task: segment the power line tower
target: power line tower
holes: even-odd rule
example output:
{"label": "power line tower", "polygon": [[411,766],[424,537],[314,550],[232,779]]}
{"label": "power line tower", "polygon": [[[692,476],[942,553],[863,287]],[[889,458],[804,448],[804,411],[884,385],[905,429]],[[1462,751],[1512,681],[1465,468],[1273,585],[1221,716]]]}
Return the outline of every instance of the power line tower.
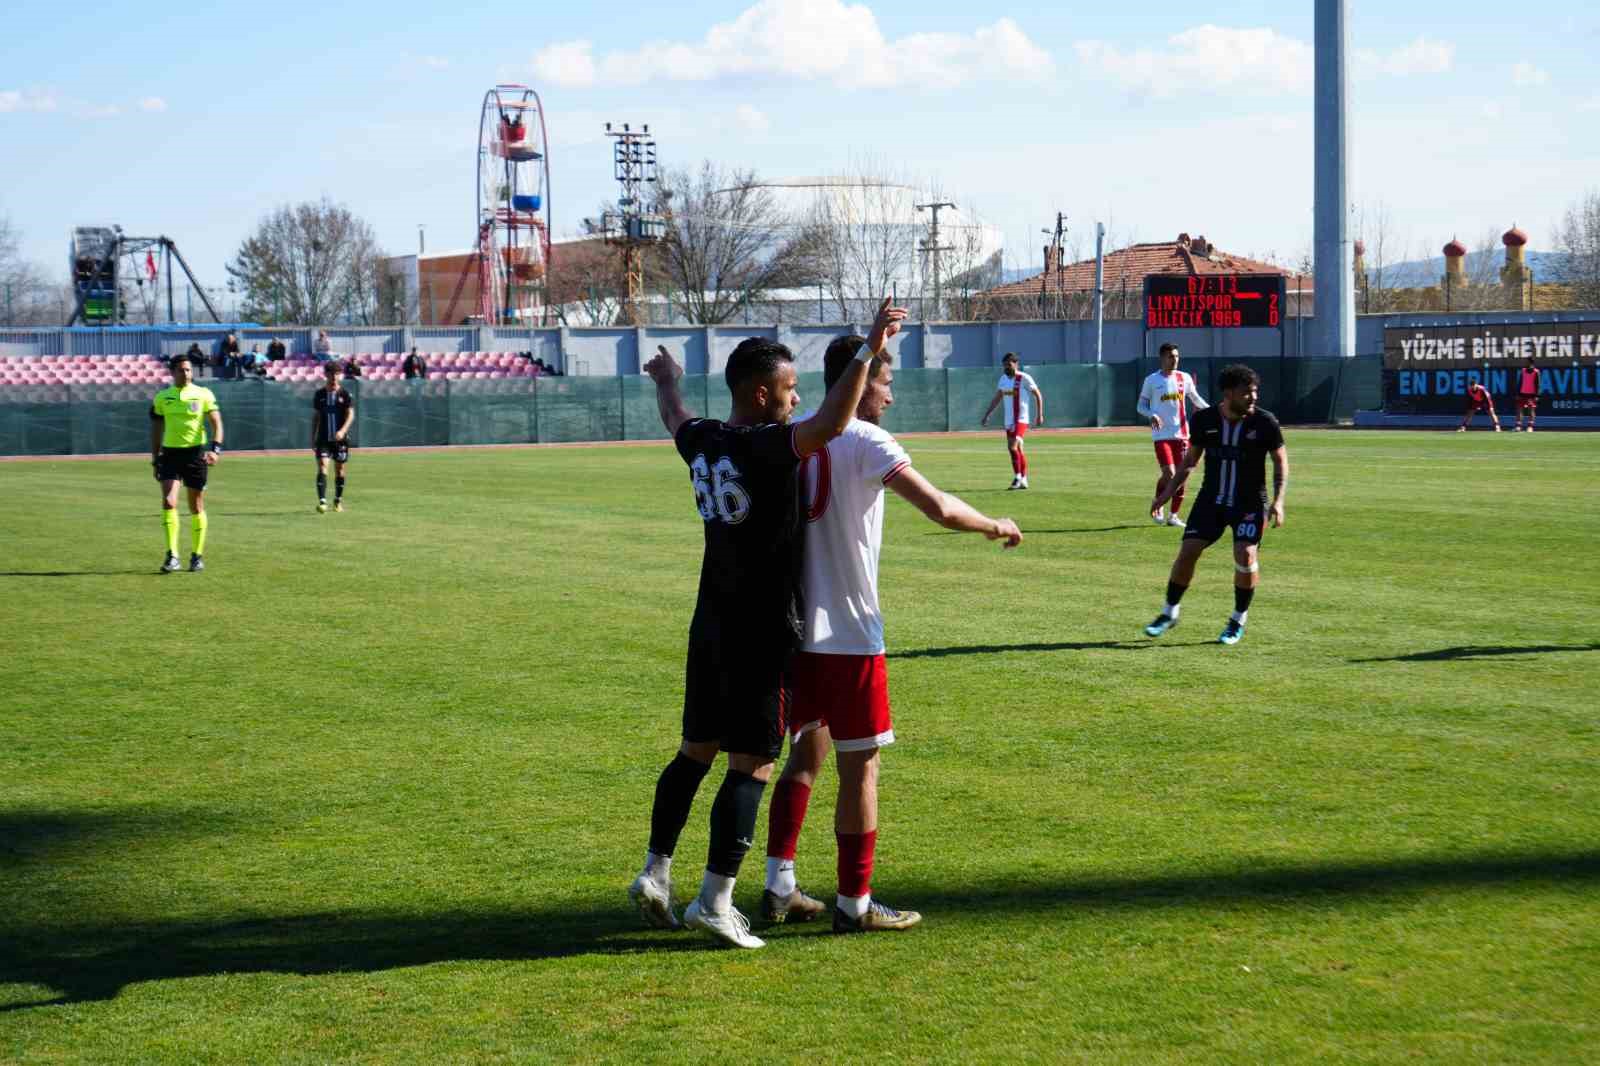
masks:
{"label": "power line tower", "polygon": [[940,253],[954,250],[953,246],[941,245],[939,239],[939,212],[946,208],[955,209],[956,205],[950,202],[934,202],[914,205],[918,211],[931,210],[931,219],[928,237],[919,243],[919,249],[931,257],[934,288],[934,297],[933,320],[940,320],[942,313],[942,287],[940,265]]}
{"label": "power line tower", "polygon": [[643,277],[643,256],[645,247],[658,243],[665,237],[666,224],[662,216],[645,213],[644,186],[658,181],[656,143],[650,136],[648,123],[639,131],[632,131],[630,124],[623,123],[620,130],[615,130],[612,123],[606,123],[606,134],[614,140],[614,173],[620,192],[616,212],[608,211],[602,215],[601,228],[607,243],[621,249],[624,298],[622,308],[627,324],[642,325]]}
{"label": "power line tower", "polygon": [[1064,239],[1067,232],[1066,215],[1062,212],[1058,212],[1054,230],[1044,229],[1040,232],[1053,237],[1046,251],[1046,270],[1041,276],[1040,314],[1049,318],[1046,296],[1049,278],[1054,274],[1056,290],[1054,304],[1054,317],[1063,318],[1064,282],[1063,261]]}

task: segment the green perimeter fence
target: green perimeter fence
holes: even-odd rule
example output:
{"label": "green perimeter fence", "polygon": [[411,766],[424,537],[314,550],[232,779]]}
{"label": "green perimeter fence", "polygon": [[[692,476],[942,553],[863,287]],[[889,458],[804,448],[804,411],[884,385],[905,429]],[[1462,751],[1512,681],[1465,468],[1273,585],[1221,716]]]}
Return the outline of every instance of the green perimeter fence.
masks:
{"label": "green perimeter fence", "polygon": [[[665,439],[651,382],[643,376],[348,383],[357,403],[355,443],[368,447],[549,443]],[[0,455],[130,453],[148,451],[150,386],[87,385],[83,386],[28,386],[0,391]],[[1214,399],[1216,375],[1225,362],[1245,362],[1262,375],[1261,404],[1289,423],[1334,422],[1381,405],[1381,356],[1350,359],[1184,359],[1183,368],[1193,374],[1208,399]],[[1048,427],[1136,425],[1135,401],[1143,377],[1156,367],[1154,359],[1114,364],[1048,364],[1028,368],[1044,395]],[[882,422],[892,432],[975,430],[996,388],[997,368],[896,369],[893,384],[894,402]],[[230,450],[289,449],[309,447],[312,385],[249,380],[203,382],[217,394]],[[729,398],[721,375],[685,376],[680,388],[694,413],[726,416]],[[802,373],[799,386],[803,406],[814,407],[823,393],[821,373]]]}

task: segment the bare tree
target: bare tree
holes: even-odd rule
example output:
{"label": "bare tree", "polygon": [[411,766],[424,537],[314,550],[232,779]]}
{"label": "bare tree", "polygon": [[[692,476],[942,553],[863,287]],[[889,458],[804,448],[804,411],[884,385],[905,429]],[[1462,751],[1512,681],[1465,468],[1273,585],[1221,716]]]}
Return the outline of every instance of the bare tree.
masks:
{"label": "bare tree", "polygon": [[915,190],[869,166],[860,169],[860,175],[821,188],[807,219],[818,279],[838,310],[842,321],[849,321],[885,295],[893,294],[902,306],[923,296],[922,271],[917,248],[925,233],[915,212]]}
{"label": "bare tree", "polygon": [[345,207],[326,200],[282,206],[262,219],[255,232],[243,242],[226,269],[241,291],[243,317],[258,321],[282,321],[312,324],[342,321],[367,325],[392,312],[392,297],[386,295],[386,285],[399,284],[398,279],[384,281],[383,252],[370,225]]}
{"label": "bare tree", "polygon": [[13,325],[61,324],[64,320],[63,307],[72,307],[60,284],[52,283],[39,265],[24,258],[20,251],[20,233],[7,215],[0,215],[0,322]]}
{"label": "bare tree", "polygon": [[1570,286],[1572,307],[1600,308],[1600,191],[1590,190],[1570,205],[1556,228],[1556,246],[1564,258],[1554,279]]}
{"label": "bare tree", "polygon": [[715,324],[730,320],[742,306],[771,290],[806,283],[810,277],[815,254],[804,230],[784,210],[769,187],[762,185],[753,171],[725,170],[706,160],[697,171],[664,171],[658,183],[656,210],[666,219],[666,235],[660,249],[666,291],[673,293],[684,316],[692,323]]}
{"label": "bare tree", "polygon": [[1355,279],[1361,290],[1358,296],[1361,313],[1381,313],[1393,310],[1392,269],[1401,256],[1404,242],[1397,231],[1392,212],[1384,200],[1363,204],[1357,210],[1355,231],[1364,248],[1363,264],[1366,276]]}

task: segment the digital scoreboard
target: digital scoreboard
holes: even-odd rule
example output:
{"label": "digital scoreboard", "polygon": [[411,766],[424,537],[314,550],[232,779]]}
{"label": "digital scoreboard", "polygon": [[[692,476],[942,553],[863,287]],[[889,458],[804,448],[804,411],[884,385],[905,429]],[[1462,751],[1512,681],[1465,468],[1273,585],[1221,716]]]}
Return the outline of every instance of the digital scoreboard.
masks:
{"label": "digital scoreboard", "polygon": [[1210,328],[1281,328],[1286,293],[1285,278],[1281,275],[1217,275],[1147,275],[1144,284],[1144,316],[1146,329]]}

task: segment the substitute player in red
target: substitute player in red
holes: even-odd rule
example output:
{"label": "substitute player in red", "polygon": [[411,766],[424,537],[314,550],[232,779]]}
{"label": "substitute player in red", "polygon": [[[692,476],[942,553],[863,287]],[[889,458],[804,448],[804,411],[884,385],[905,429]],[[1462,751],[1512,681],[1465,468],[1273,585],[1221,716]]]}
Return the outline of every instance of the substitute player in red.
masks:
{"label": "substitute player in red", "polygon": [[[775,788],[769,815],[767,877],[761,912],[768,923],[811,920],[826,908],[796,885],[794,858],[812,787],[832,744],[841,778],[835,813],[838,882],[833,912],[833,932],[846,933],[909,929],[922,919],[918,912],[897,910],[873,898],[870,885],[877,841],[879,749],[895,741],[888,696],[883,628],[877,592],[886,485],[945,529],[980,533],[1013,548],[1023,537],[1011,519],[992,519],[933,486],[911,467],[910,458],[894,437],[878,425],[884,410],[893,403],[890,359],[884,354],[872,360],[867,384],[845,431],[806,461],[803,468],[807,523],[803,587],[807,619],[801,651],[796,658],[790,756]],[[853,334],[835,339],[826,350],[824,374],[830,400],[867,341]]]}
{"label": "substitute player in red", "polygon": [[[1160,369],[1147,376],[1141,389],[1136,411],[1150,423],[1157,461],[1161,472],[1155,491],[1155,497],[1160,497],[1170,483],[1187,450],[1190,434],[1187,408],[1191,403],[1198,412],[1210,406],[1199,393],[1192,375],[1178,369],[1180,354],[1177,344],[1163,343],[1159,351]],[[1185,524],[1179,516],[1185,493],[1180,488],[1172,497],[1170,517],[1166,508],[1151,503],[1151,518],[1155,523],[1181,527]]]}
{"label": "substitute player in red", "polygon": [[[1282,526],[1289,464],[1280,425],[1271,413],[1256,407],[1260,378],[1247,366],[1236,364],[1224,368],[1217,381],[1223,397],[1218,405],[1198,413],[1192,421],[1193,443],[1173,482],[1157,499],[1157,506],[1180,489],[1202,457],[1206,460],[1203,482],[1185,528],[1180,550],[1172,566],[1163,610],[1144,630],[1147,636],[1158,637],[1178,624],[1180,602],[1192,580],[1200,555],[1228,529],[1233,530],[1235,610],[1217,640],[1229,646],[1242,639],[1253,594],[1259,583],[1258,549],[1267,524]],[[1273,493],[1269,504],[1265,484],[1265,459],[1270,456],[1273,466]]]}
{"label": "substitute player in red", "polygon": [[1465,432],[1477,411],[1484,411],[1489,415],[1495,431],[1500,433],[1501,429],[1493,404],[1492,397],[1486,387],[1477,381],[1472,381],[1466,389],[1467,406],[1461,423],[1458,427],[1458,432]]}
{"label": "substitute player in red", "polygon": [[999,380],[996,392],[979,423],[985,427],[997,405],[1003,405],[1003,422],[1014,475],[1008,490],[1028,489],[1028,467],[1024,441],[1029,426],[1033,420],[1029,397],[1037,408],[1037,424],[1044,424],[1044,406],[1042,394],[1031,376],[1021,371],[1018,356],[1012,352],[1007,352],[1002,361],[1003,372]]}
{"label": "substitute player in red", "polygon": [[1525,413],[1527,419],[1526,432],[1534,432],[1541,377],[1541,372],[1530,356],[1518,372],[1518,386],[1516,406],[1517,421],[1514,431],[1523,431],[1523,420]]}

